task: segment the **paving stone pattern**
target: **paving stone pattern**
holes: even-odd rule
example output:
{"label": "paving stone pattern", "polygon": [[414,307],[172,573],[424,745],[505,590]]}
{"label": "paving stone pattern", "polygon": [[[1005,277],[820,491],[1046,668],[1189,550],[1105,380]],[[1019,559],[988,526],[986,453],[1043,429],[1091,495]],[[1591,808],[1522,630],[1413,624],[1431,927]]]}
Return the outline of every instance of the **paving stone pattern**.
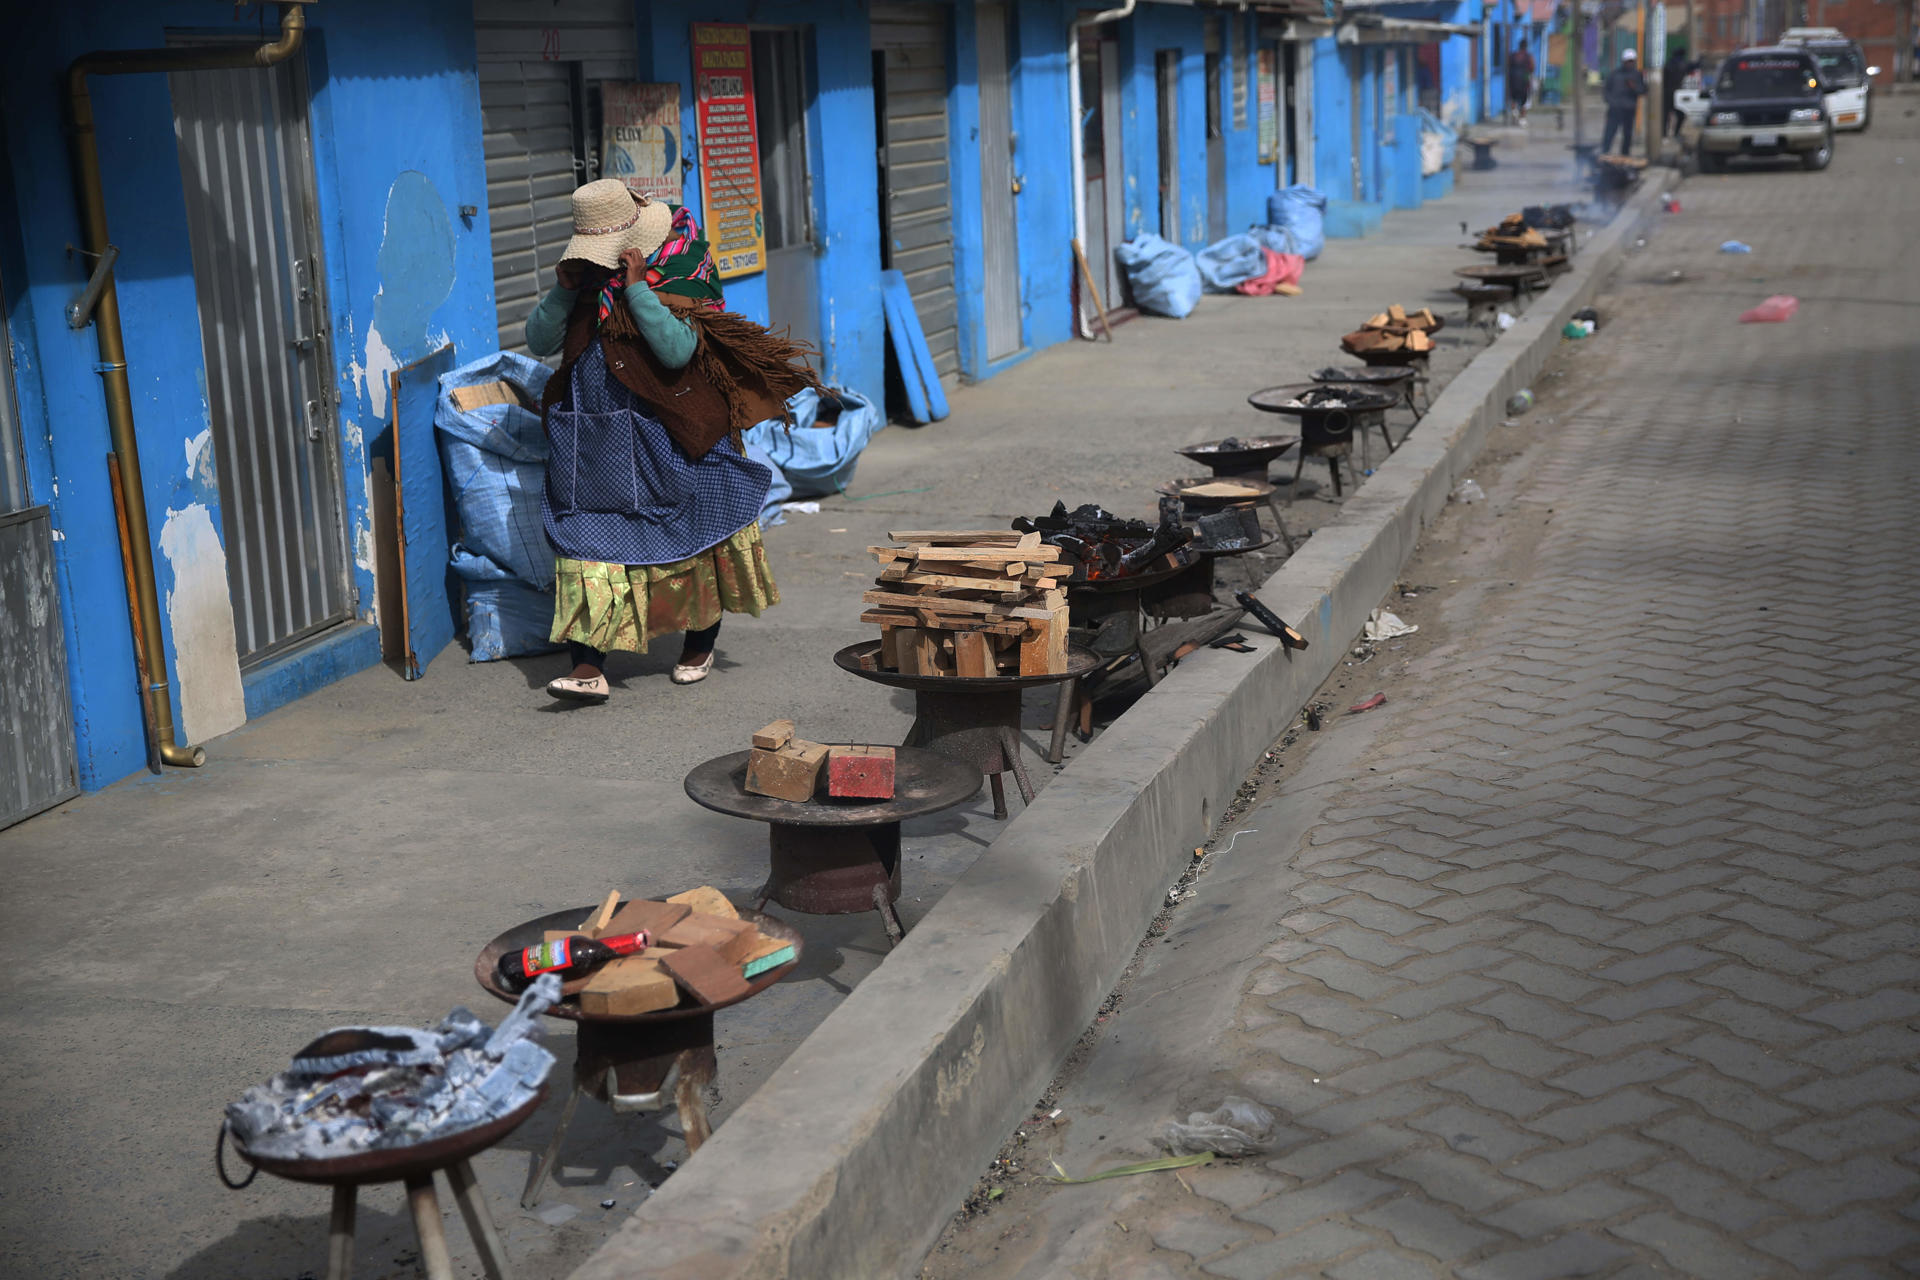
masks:
{"label": "paving stone pattern", "polygon": [[[1913,668],[1920,626],[1916,325],[1920,325],[1920,259],[1909,243],[1920,196],[1916,125],[1894,118],[1867,139],[1845,139],[1831,172],[1744,174],[1687,183],[1683,208],[1625,268],[1603,335],[1611,372],[1543,454],[1522,500],[1554,508],[1531,570],[1422,661],[1423,683],[1295,860],[1307,877],[1272,960],[1254,973],[1238,1017],[1256,1051],[1230,1066],[1303,1133],[1271,1157],[1258,1199],[1239,1181],[1227,1209],[1251,1234],[1203,1233],[1187,1266],[1213,1276],[1460,1277],[1883,1275],[1920,1273],[1920,849],[1920,685]],[[1736,313],[1773,291],[1800,295],[1800,315],[1786,326],[1739,326]],[[1750,260],[1714,254],[1730,235],[1757,245]]]}

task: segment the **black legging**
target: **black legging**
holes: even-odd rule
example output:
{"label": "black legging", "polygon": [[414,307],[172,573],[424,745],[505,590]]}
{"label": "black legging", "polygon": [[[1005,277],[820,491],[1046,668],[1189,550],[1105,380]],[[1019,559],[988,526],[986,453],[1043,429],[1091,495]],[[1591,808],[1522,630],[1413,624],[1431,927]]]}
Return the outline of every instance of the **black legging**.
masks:
{"label": "black legging", "polygon": [[[717,622],[710,627],[702,630],[685,632],[684,652],[699,655],[710,653],[714,649],[721,623]],[[605,652],[579,642],[569,642],[570,655],[576,667],[580,665],[589,665],[604,670],[607,656]]]}

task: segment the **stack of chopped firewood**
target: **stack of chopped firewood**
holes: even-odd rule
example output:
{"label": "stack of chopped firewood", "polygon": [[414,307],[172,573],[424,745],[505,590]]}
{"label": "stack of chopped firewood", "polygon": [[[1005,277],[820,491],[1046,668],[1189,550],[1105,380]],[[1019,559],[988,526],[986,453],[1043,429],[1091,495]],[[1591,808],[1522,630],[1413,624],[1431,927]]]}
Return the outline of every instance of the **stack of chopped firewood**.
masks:
{"label": "stack of chopped firewood", "polygon": [[1040,534],[1005,531],[895,531],[887,536],[905,546],[869,548],[881,564],[879,580],[862,598],[870,607],[861,620],[882,626],[882,643],[875,660],[880,669],[921,676],[981,677],[1058,674],[1067,670],[1067,612],[1059,547],[1043,543]]}

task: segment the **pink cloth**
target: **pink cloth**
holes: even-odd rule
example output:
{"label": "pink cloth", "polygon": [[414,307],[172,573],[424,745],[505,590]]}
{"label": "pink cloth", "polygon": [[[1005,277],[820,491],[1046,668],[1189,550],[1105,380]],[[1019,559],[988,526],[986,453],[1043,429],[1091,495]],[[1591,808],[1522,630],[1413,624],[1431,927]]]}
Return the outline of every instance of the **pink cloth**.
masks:
{"label": "pink cloth", "polygon": [[1798,299],[1790,295],[1773,295],[1764,300],[1761,304],[1741,314],[1739,318],[1741,323],[1764,323],[1783,322],[1792,318],[1798,307]]}
{"label": "pink cloth", "polygon": [[1304,272],[1305,259],[1302,255],[1280,253],[1262,246],[1266,267],[1261,275],[1235,286],[1238,292],[1251,296],[1269,296],[1282,284],[1297,285]]}

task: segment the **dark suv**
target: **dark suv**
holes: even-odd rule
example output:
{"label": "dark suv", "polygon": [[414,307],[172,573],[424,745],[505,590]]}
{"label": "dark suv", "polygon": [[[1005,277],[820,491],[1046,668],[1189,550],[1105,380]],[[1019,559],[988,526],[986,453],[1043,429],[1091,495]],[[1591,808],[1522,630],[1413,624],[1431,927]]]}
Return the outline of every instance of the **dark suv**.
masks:
{"label": "dark suv", "polygon": [[1698,168],[1706,174],[1723,170],[1728,157],[1797,155],[1808,170],[1824,169],[1832,159],[1833,124],[1823,103],[1823,87],[1817,62],[1804,48],[1765,47],[1741,50],[1722,62],[1697,148]]}

